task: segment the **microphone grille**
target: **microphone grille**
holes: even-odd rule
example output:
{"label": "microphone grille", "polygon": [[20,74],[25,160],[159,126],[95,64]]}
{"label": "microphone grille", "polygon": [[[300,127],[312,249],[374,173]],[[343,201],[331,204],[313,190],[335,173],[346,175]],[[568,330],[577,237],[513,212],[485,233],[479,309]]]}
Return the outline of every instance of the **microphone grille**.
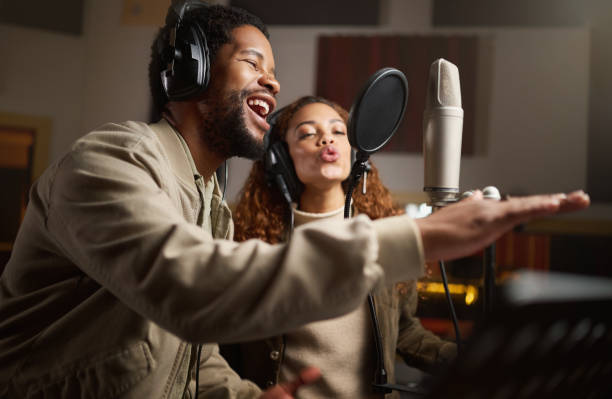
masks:
{"label": "microphone grille", "polygon": [[461,95],[459,73],[457,66],[447,60],[440,58],[432,63],[430,70],[428,93],[427,94],[427,109],[439,106],[454,107],[461,107]]}

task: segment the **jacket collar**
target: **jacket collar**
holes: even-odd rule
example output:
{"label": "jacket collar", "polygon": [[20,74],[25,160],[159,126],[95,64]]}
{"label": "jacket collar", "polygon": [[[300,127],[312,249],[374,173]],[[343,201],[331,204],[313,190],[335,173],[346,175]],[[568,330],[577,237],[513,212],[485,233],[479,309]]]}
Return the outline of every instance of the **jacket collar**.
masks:
{"label": "jacket collar", "polygon": [[[175,130],[163,117],[159,122],[149,125],[157,134],[165,150],[173,170],[178,177],[186,184],[193,186],[195,179],[201,176],[196,167],[192,156],[184,140],[178,131]],[[213,174],[214,186],[213,195],[221,197],[222,195],[215,173]]]}
{"label": "jacket collar", "polygon": [[[171,167],[178,179],[184,183],[187,187],[192,187],[197,193],[196,179],[201,179],[202,177],[197,170],[192,156],[187,146],[179,132],[174,129],[164,118],[158,122],[150,125],[151,129],[156,133],[168,158]],[[233,226],[231,222],[231,212],[225,201],[222,200],[222,194],[215,174],[213,174],[214,186],[211,208],[213,236],[217,238],[222,238],[231,239],[233,235]]]}
{"label": "jacket collar", "polygon": [[197,173],[194,166],[194,162],[191,154],[186,147],[183,147],[179,134],[164,118],[158,122],[150,125],[151,128],[157,135],[167,156],[172,169],[177,177],[185,184],[189,187],[196,189],[194,171]]}

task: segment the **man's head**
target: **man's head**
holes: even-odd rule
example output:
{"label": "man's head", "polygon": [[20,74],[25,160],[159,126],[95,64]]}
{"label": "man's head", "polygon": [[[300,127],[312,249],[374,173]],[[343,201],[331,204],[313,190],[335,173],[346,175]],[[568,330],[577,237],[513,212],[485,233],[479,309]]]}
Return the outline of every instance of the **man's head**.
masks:
{"label": "man's head", "polygon": [[268,127],[264,117],[275,107],[274,97],[280,88],[274,76],[274,60],[266,28],[258,18],[241,9],[218,6],[192,10],[185,15],[183,24],[197,23],[205,34],[208,45],[211,69],[209,86],[200,97],[178,102],[169,102],[161,83],[160,73],[165,67],[161,61],[158,40],[167,41],[172,26],[167,26],[161,29],[152,48],[152,54],[149,70],[150,86],[156,111],[159,114],[177,104],[190,107],[198,114],[197,130],[210,150],[226,158],[234,155],[252,158],[258,158],[262,152],[262,137]]}

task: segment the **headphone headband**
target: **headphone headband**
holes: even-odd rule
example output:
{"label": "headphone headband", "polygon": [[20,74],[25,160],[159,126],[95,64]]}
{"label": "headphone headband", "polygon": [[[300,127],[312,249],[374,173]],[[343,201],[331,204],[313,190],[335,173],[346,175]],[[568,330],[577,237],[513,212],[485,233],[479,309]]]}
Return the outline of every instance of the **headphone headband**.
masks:
{"label": "headphone headband", "polygon": [[174,11],[168,13],[166,17],[165,24],[168,25],[179,25],[183,20],[185,15],[196,9],[201,8],[206,8],[210,6],[206,3],[199,0],[185,0],[181,1],[174,1],[170,7],[170,11]]}

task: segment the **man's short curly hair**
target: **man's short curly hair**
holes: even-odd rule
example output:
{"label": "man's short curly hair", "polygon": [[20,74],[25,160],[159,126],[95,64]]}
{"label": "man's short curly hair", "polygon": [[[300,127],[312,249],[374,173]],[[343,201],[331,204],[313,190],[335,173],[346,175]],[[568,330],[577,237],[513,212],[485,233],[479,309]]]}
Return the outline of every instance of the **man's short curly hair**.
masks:
{"label": "man's short curly hair", "polygon": [[[198,23],[206,36],[211,66],[213,64],[218,51],[221,46],[232,41],[232,32],[235,28],[246,25],[257,27],[269,39],[269,33],[261,19],[245,10],[237,7],[230,7],[215,5],[204,8],[197,8],[187,14],[184,19],[189,23]],[[168,42],[171,26],[167,25],[159,30],[151,46],[151,56],[149,66],[149,84],[153,102],[153,119],[159,117],[168,100],[161,83],[160,75],[163,67],[159,50],[158,41]],[[172,12],[170,6],[168,13]]]}

